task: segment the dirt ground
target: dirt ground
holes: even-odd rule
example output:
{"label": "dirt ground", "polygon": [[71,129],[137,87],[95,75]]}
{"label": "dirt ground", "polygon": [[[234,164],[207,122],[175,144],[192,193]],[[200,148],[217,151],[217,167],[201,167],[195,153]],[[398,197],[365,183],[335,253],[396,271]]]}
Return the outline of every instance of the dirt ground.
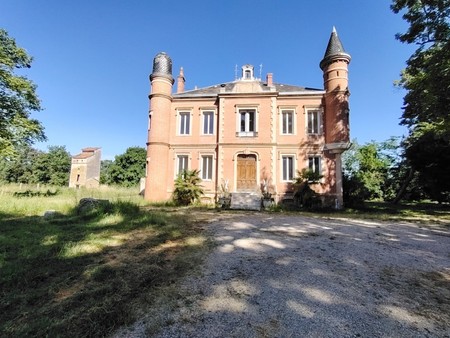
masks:
{"label": "dirt ground", "polygon": [[177,292],[174,303],[144,317],[133,326],[117,335],[123,337],[390,337],[450,337],[450,228],[441,225],[318,218],[291,215],[256,213],[229,214],[223,213],[212,213],[205,216],[205,228],[215,243],[215,248],[207,258],[200,272],[187,278]]}

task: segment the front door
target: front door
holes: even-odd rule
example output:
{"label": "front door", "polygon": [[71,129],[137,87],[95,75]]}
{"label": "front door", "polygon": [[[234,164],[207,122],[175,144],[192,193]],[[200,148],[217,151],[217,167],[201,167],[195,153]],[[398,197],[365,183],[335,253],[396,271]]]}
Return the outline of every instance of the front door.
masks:
{"label": "front door", "polygon": [[256,155],[238,155],[237,160],[237,191],[254,190],[257,184],[256,179]]}

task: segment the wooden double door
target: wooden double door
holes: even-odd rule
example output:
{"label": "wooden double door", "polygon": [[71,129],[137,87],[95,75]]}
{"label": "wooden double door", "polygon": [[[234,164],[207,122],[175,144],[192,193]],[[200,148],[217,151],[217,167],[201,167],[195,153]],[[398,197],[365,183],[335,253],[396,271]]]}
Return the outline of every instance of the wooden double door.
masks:
{"label": "wooden double door", "polygon": [[238,155],[237,160],[237,191],[247,191],[254,190],[257,186],[257,170],[256,155]]}

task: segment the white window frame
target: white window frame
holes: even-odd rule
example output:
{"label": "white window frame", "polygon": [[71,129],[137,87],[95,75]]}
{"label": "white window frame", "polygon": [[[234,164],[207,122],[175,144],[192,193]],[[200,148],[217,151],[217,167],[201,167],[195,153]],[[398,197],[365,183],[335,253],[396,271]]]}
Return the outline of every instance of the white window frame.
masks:
{"label": "white window frame", "polygon": [[[281,181],[284,182],[292,182],[295,177],[296,169],[296,156],[293,154],[282,154],[281,157],[281,171],[280,169],[281,175]],[[289,168],[285,166],[285,160],[288,161],[288,159],[291,159],[291,164],[292,166],[291,171],[289,174]],[[288,175],[291,174],[291,177]]]}
{"label": "white window frame", "polygon": [[[314,172],[320,174],[318,175],[322,175],[322,156],[320,155],[308,155],[308,157],[306,167]],[[317,161],[319,163],[316,163],[316,159]]]}
{"label": "white window frame", "polygon": [[[305,118],[306,134],[309,135],[322,135],[322,117],[323,113],[321,108],[317,107],[315,108],[306,108],[305,111]],[[312,124],[312,128],[310,128],[310,116],[314,117],[313,118]]]}
{"label": "white window frame", "polygon": [[[176,178],[182,171],[183,170],[189,170],[190,161],[190,157],[189,154],[183,153],[181,153],[176,155],[176,159],[175,176]],[[180,160],[183,159],[183,164],[180,163]]]}
{"label": "white window frame", "polygon": [[[178,116],[178,123],[177,134],[182,136],[191,135],[192,123],[192,112],[187,110],[179,110],[177,114]],[[184,120],[184,117],[187,117],[188,122],[186,126],[186,120]],[[183,123],[183,119],[184,121],[184,126]]]}
{"label": "white window frame", "polygon": [[[212,181],[214,176],[214,155],[212,154],[202,154],[201,157],[201,171],[200,175],[203,181]],[[209,162],[207,161],[210,160],[210,164],[207,168],[207,170],[205,173],[205,161]]]}
{"label": "white window frame", "polygon": [[[295,116],[296,116],[294,108],[284,108],[280,109],[280,131],[281,135],[295,135],[296,131],[296,120]],[[287,118],[290,114],[291,118],[291,127],[292,129],[290,133],[287,129],[288,123]],[[286,121],[286,126],[285,124]]]}
{"label": "white window frame", "polygon": [[[208,110],[204,109],[206,110],[202,110],[201,114],[202,118],[202,125],[201,134],[204,135],[214,135],[215,133],[215,111],[213,110]],[[206,128],[206,133],[205,131]]]}
{"label": "white window frame", "polygon": [[[240,137],[254,137],[258,135],[258,108],[254,107],[238,107],[236,114],[236,135]],[[241,123],[243,113],[244,115],[244,130],[242,130],[242,123]],[[253,129],[251,126],[251,120],[250,113],[253,113]]]}

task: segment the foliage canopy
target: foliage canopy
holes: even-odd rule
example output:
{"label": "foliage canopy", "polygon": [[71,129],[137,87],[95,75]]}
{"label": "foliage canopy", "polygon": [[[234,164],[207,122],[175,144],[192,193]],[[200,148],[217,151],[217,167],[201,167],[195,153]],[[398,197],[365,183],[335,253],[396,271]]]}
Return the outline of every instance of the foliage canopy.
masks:
{"label": "foliage canopy", "polygon": [[40,122],[30,117],[32,111],[41,111],[40,101],[36,93],[36,85],[24,76],[15,74],[15,69],[30,68],[32,59],[23,48],[17,46],[15,40],[8,35],[7,31],[0,29],[0,155],[9,156],[16,155],[17,149],[26,145],[30,145],[35,141],[42,141],[46,139],[42,126]]}
{"label": "foliage canopy", "polygon": [[128,147],[124,154],[118,155],[112,163],[108,162],[103,164],[102,176],[101,181],[107,184],[114,184],[126,187],[136,186],[139,182],[141,178],[145,176],[146,156],[146,150],[142,147]]}
{"label": "foliage canopy", "polygon": [[403,43],[416,43],[418,47],[414,54],[407,60],[407,67],[403,71],[398,85],[406,89],[407,93],[404,98],[404,104],[401,122],[409,128],[409,134],[404,143],[406,160],[413,170],[418,172],[420,182],[431,198],[440,202],[450,200],[450,171],[443,169],[448,168],[448,155],[450,151],[450,7],[450,0],[394,0],[390,8],[396,13],[403,13],[403,18],[410,24],[408,29],[405,33],[395,36]]}

